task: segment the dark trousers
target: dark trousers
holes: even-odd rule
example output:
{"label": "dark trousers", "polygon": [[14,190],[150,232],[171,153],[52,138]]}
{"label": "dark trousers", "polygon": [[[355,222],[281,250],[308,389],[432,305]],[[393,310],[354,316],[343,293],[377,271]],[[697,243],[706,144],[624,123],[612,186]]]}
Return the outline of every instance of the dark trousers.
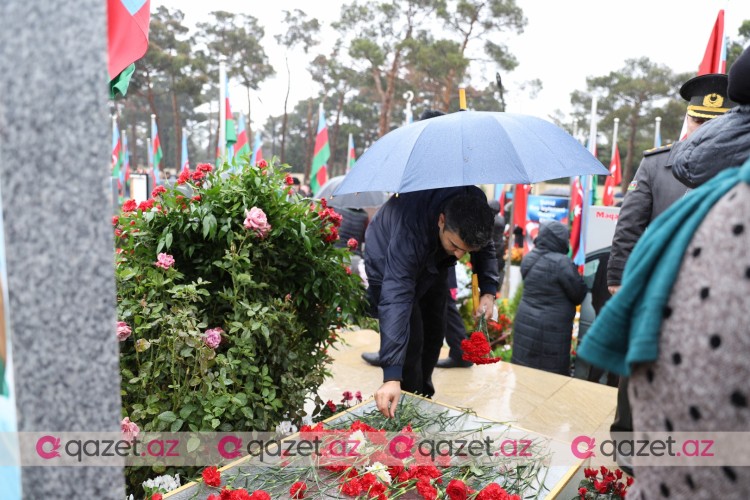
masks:
{"label": "dark trousers", "polygon": [[412,308],[410,323],[410,331],[402,377],[401,386],[402,390],[430,397],[436,392],[432,380],[432,374],[439,357],[446,330],[446,312],[448,304],[448,297],[446,281],[447,277],[447,269],[443,269],[431,285],[415,302]]}
{"label": "dark trousers", "polygon": [[445,340],[449,347],[449,357],[457,361],[462,361],[463,352],[461,346],[461,341],[467,338],[465,325],[459,312],[457,302],[451,298],[449,291],[448,295],[446,313],[446,325]]}

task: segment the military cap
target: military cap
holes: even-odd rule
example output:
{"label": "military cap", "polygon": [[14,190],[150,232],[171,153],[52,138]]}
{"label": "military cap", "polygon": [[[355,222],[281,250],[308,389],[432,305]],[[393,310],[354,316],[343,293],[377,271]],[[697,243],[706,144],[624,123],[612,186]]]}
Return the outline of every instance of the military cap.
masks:
{"label": "military cap", "polygon": [[711,119],[724,113],[737,104],[729,99],[727,91],[728,83],[728,77],[724,74],[707,74],[692,78],[680,87],[680,95],[689,103],[687,109],[687,114],[697,118]]}

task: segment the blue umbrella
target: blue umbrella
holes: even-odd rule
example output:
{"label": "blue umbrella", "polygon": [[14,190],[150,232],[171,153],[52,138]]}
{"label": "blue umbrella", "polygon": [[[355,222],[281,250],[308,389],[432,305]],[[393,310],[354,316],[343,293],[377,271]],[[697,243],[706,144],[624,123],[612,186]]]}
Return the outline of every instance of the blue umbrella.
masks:
{"label": "blue umbrella", "polygon": [[314,197],[316,199],[326,198],[329,205],[340,208],[378,208],[388,200],[390,194],[380,191],[371,191],[359,193],[352,193],[341,195],[333,195],[336,189],[344,179],[344,175],[332,177],[325,183]]}
{"label": "blue umbrella", "polygon": [[482,184],[528,184],[577,175],[609,175],[608,170],[586,149],[575,139],[561,128],[545,120],[527,115],[496,112],[462,111],[410,124],[391,131],[373,144],[358,160],[334,194],[374,191],[386,191],[398,193],[445,187]]}

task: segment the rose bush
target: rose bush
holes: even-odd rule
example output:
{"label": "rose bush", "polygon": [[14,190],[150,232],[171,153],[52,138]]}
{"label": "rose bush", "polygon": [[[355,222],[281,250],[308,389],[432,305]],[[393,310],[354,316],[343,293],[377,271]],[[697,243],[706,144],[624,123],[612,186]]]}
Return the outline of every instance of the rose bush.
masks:
{"label": "rose bush", "polygon": [[[142,431],[193,431],[272,430],[283,420],[299,421],[306,399],[314,395],[326,376],[333,327],[357,321],[364,310],[364,290],[359,278],[346,273],[349,250],[333,247],[341,217],[323,203],[307,201],[288,194],[284,169],[271,165],[224,167],[218,172],[205,163],[190,174],[181,174],[174,188],[157,187],[147,202],[126,201],[121,215],[113,219],[116,242],[116,270],[118,326],[121,354],[123,416],[138,425]],[[155,468],[129,481],[133,485],[166,469]]]}

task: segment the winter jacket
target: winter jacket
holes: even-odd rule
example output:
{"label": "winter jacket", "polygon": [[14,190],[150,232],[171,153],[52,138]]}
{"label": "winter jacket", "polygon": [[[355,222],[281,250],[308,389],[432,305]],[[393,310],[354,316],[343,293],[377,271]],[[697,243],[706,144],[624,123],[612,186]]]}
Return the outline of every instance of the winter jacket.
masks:
{"label": "winter jacket", "polygon": [[[475,186],[465,186],[403,193],[390,199],[374,216],[366,231],[365,262],[369,285],[368,289],[371,311],[379,320],[381,335],[380,357],[386,380],[400,380],[410,332],[410,319],[413,304],[434,284],[440,269],[455,265],[456,257],[447,254],[440,243],[438,219],[449,199],[462,193],[469,193],[486,200],[485,193]],[[473,270],[478,276],[481,294],[496,294],[498,286],[497,265],[494,246],[490,240],[487,246],[471,255]]]}
{"label": "winter jacket", "polygon": [[685,195],[688,189],[673,177],[671,170],[674,158],[684,144],[680,142],[673,145],[669,145],[644,152],[644,157],[629,187],[621,208],[613,240],[611,253],[608,264],[607,277],[608,285],[620,285],[626,263],[636,243],[650,223],[676,201]]}
{"label": "winter jacket", "polygon": [[582,303],[588,289],[568,255],[569,230],[556,220],[542,224],[535,242],[535,248],[522,260],[521,271],[524,282],[523,294],[514,321],[512,362],[518,364],[569,376],[572,329],[576,306]]}
{"label": "winter jacket", "polygon": [[675,178],[690,188],[694,188],[704,183],[726,168],[742,165],[750,155],[750,103],[733,108],[722,115],[710,120],[695,131],[689,138],[684,141],[684,145],[675,156],[672,171]]}

